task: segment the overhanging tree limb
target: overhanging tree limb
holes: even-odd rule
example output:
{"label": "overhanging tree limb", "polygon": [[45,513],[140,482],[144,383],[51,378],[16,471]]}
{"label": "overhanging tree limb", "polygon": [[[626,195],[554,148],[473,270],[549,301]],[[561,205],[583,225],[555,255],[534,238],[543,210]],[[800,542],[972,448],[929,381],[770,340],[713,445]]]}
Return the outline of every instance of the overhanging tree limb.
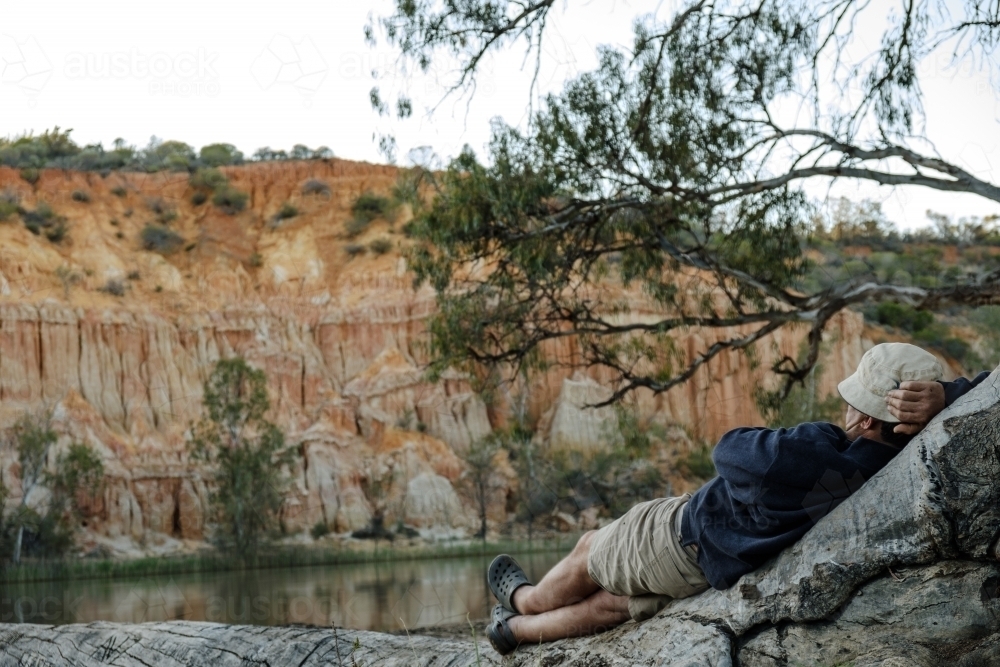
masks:
{"label": "overhanging tree limb", "polygon": [[[771,369],[785,378],[784,393],[816,366],[824,326],[842,309],[882,299],[925,309],[998,303],[1000,280],[988,269],[933,290],[864,275],[821,288],[807,281],[806,233],[813,210],[799,186],[811,179],[837,179],[974,194],[989,202],[1000,202],[1000,187],[941,156],[922,153],[909,138],[920,111],[919,66],[949,29],[955,40],[974,29],[984,54],[999,27],[988,25],[996,14],[978,0],[966,0],[950,25],[930,34],[935,2],[898,0],[896,19],[864,0],[757,0],[689,2],[670,17],[641,16],[631,50],[601,47],[597,68],[569,80],[561,93],[549,95],[524,129],[497,124],[486,164],[465,151],[450,166],[433,203],[418,212],[411,231],[418,244],[411,263],[419,281],[430,281],[438,291],[441,308],[432,325],[434,367],[481,365],[519,369],[536,361],[548,341],[575,339],[575,365],[599,365],[616,372],[615,399],[638,387],[662,392],[685,381],[719,354],[752,346],[784,326],[809,326],[804,360],[781,358]],[[529,49],[557,17],[552,3],[473,0],[396,0],[397,12],[381,22],[400,54],[426,64],[443,50],[459,59],[457,86],[463,87],[487,53],[525,39]],[[881,44],[869,57],[849,59],[854,25],[884,20]],[[686,357],[670,349],[669,336],[694,326],[718,332],[718,340]],[[788,108],[805,99],[813,102],[787,126]],[[854,85],[855,96],[839,94]]]}

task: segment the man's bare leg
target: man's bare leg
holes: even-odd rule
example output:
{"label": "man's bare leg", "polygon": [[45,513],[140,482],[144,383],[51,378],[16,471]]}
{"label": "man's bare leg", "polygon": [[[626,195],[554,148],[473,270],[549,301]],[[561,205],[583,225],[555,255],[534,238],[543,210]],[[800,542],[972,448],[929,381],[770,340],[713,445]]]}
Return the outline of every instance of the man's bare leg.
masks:
{"label": "man's bare leg", "polygon": [[590,531],[582,536],[571,553],[558,563],[534,586],[524,585],[515,590],[512,600],[517,611],[525,615],[534,615],[575,605],[589,598],[599,591],[600,587],[589,575],[587,563],[591,543],[596,531]]}
{"label": "man's bare leg", "polygon": [[629,620],[628,596],[617,596],[603,590],[599,590],[580,602],[535,615],[523,615],[510,618],[508,624],[515,638],[522,643],[535,643],[552,641],[564,638],[590,635],[609,630]]}

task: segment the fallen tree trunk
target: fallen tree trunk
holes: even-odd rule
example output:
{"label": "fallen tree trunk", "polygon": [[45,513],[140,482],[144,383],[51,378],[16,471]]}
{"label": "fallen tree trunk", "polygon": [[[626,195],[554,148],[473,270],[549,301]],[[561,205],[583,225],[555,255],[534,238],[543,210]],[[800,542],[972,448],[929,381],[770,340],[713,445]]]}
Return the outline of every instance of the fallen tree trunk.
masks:
{"label": "fallen tree trunk", "polygon": [[21,624],[0,626],[0,667],[51,666],[95,667],[112,665],[123,667],[265,667],[308,667],[325,666],[346,667],[405,666],[464,667],[499,664],[498,657],[485,642],[474,642],[471,636],[468,640],[452,640],[418,636],[401,636],[370,632],[298,626],[267,627],[176,621],[144,624],[121,624],[101,622],[60,626]]}
{"label": "fallen tree trunk", "polygon": [[[801,541],[726,591],[712,591],[673,603],[646,623],[629,623],[602,635],[520,648],[504,665],[601,667],[645,665],[696,665],[758,667],[785,667],[789,665],[920,666],[1000,667],[1000,431],[1000,372],[938,416],[896,459],[815,526]],[[19,665],[225,666],[280,665],[359,667],[370,665],[499,665],[499,658],[482,641],[408,637],[322,628],[228,626],[203,623],[176,622],[135,625],[100,623],[56,627],[25,625],[0,625],[0,667]],[[835,500],[836,493],[826,486],[815,489]]]}

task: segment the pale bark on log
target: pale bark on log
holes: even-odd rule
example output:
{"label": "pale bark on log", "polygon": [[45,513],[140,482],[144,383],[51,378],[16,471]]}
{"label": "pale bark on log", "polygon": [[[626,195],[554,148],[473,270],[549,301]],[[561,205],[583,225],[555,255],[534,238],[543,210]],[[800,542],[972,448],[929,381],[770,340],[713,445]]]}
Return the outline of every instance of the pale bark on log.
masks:
{"label": "pale bark on log", "polygon": [[77,667],[117,666],[122,667],[265,667],[315,667],[319,666],[346,667],[431,667],[462,667],[498,665],[498,657],[485,642],[474,643],[471,636],[468,640],[452,640],[418,636],[401,636],[341,629],[296,626],[268,627],[175,621],[143,624],[96,623],[59,626],[21,624],[0,626],[0,667],[41,667],[70,665]]}
{"label": "pale bark on log", "polygon": [[[894,461],[821,521],[798,543],[726,591],[712,591],[673,603],[650,621],[626,624],[602,635],[520,648],[503,665],[601,667],[647,665],[786,667],[790,665],[921,666],[1000,667],[1000,421],[1000,373],[995,371],[982,385],[940,415]],[[25,625],[0,626],[0,667],[19,665],[225,666],[230,665],[331,665],[342,667],[369,665],[501,665],[500,658],[482,643],[460,640],[298,627],[275,628],[176,622],[136,625],[101,623],[57,627]]]}

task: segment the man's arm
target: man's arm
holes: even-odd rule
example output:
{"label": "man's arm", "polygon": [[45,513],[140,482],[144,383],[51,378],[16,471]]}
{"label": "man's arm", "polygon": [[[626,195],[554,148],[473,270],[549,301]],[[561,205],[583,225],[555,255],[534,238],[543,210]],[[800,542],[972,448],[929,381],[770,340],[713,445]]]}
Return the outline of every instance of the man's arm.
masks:
{"label": "man's arm", "polygon": [[940,382],[944,389],[945,395],[945,407],[949,406],[961,397],[983,382],[990,375],[990,371],[983,371],[971,381],[965,378],[958,378],[951,382]]}
{"label": "man's arm", "polygon": [[971,381],[965,378],[959,378],[952,382],[938,381],[924,382],[912,381],[900,383],[900,388],[889,392],[885,398],[890,412],[902,422],[893,429],[896,433],[916,434],[938,413],[974,388],[989,376],[990,372],[984,371]]}

